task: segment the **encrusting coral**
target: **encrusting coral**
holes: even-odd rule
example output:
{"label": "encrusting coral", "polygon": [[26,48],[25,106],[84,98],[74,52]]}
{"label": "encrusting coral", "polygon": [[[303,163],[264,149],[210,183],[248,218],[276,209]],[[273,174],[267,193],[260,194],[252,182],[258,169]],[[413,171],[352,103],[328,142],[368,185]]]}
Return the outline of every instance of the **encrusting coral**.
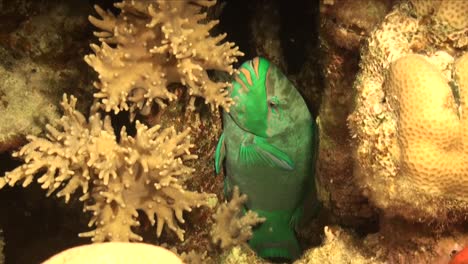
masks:
{"label": "encrusting coral", "polygon": [[467,17],[459,14],[468,12],[468,3],[464,1],[449,0],[437,1],[430,7],[427,2],[412,0],[398,5],[372,34],[363,52],[360,72],[355,83],[357,93],[355,110],[349,118],[349,124],[353,134],[357,160],[355,173],[359,184],[372,202],[384,211],[386,215],[399,215],[411,221],[435,222],[442,223],[461,221],[468,215],[468,170],[467,147],[466,98],[468,63],[466,26],[468,22]]}
{"label": "encrusting coral", "polygon": [[179,255],[183,262],[183,263],[192,264],[202,264],[207,263],[205,264],[212,263],[213,263],[213,261],[209,256],[208,258],[207,253],[206,251],[200,254],[196,252],[193,250],[192,250],[188,252],[183,252],[183,253]]}
{"label": "encrusting coral", "polygon": [[[87,37],[86,27],[87,22],[82,8],[76,8],[79,4],[48,1],[36,6],[36,2],[30,1],[22,1],[27,7],[21,8],[20,1],[9,1],[0,8],[0,59],[0,152],[10,151],[18,148],[26,143],[26,135],[37,135],[41,133],[46,124],[60,117],[59,104],[63,93],[73,90],[80,99],[79,108],[89,107],[92,97],[89,93],[91,89],[87,77],[88,68],[82,60],[87,43],[80,40]],[[71,88],[69,83],[74,83],[75,87]],[[14,18],[14,23],[7,17]],[[22,12],[30,12],[27,16]]]}
{"label": "encrusting coral", "polygon": [[454,80],[458,85],[461,106],[458,107],[449,84],[442,74],[427,60],[423,56],[415,55],[408,55],[397,60],[390,66],[385,88],[386,93],[389,100],[389,106],[393,109],[397,119],[398,141],[400,152],[399,170],[405,177],[400,179],[421,192],[438,197],[443,197],[455,200],[459,199],[468,202],[466,191],[468,184],[468,136],[467,128],[468,124],[466,104],[468,93],[468,52],[455,62]]}
{"label": "encrusting coral", "polygon": [[244,194],[240,195],[239,189],[236,185],[233,190],[232,197],[230,201],[219,206],[217,211],[213,217],[215,221],[211,231],[213,243],[220,243],[220,247],[223,249],[241,244],[247,242],[252,236],[252,227],[265,221],[266,218],[258,217],[257,213],[249,210],[243,216],[239,216],[243,213],[243,206],[247,199],[247,195]]}
{"label": "encrusting coral", "polygon": [[356,236],[338,227],[334,227],[324,226],[324,233],[325,237],[322,245],[319,247],[312,248],[305,252],[301,258],[293,263],[296,264],[326,264],[339,263],[362,264],[378,264],[385,263],[378,260],[368,252],[364,246],[359,241]]}
{"label": "encrusting coral", "polygon": [[93,95],[101,99],[106,111],[130,110],[133,115],[136,109],[143,113],[147,113],[154,101],[164,108],[164,100],[173,100],[176,95],[170,91],[169,84],[180,83],[187,87],[190,95],[202,97],[214,108],[221,106],[228,110],[233,101],[228,95],[229,84],[225,82],[214,82],[208,75],[207,70],[218,70],[232,74],[234,70],[232,64],[237,61],[236,57],[244,55],[230,42],[219,43],[225,38],[226,33],[211,38],[209,32],[219,22],[215,20],[203,23],[207,16],[201,9],[214,5],[216,0],[171,1],[163,0],[126,1],[114,4],[117,8],[121,9],[121,13],[117,16],[96,6],[96,10],[102,19],[90,16],[89,21],[103,31],[95,33],[101,42],[101,46],[91,45],[95,53],[85,57],[86,62],[98,72],[100,81],[93,84],[99,91]]}
{"label": "encrusting coral", "polygon": [[65,94],[62,104],[64,114],[56,127],[48,125],[45,138],[28,136],[29,143],[13,154],[13,156],[22,158],[26,163],[7,173],[4,178],[0,178],[0,188],[7,184],[12,186],[17,182],[22,182],[24,188],[30,184],[37,173],[42,174],[37,180],[43,189],[48,189],[47,196],[57,191],[56,196],[65,198],[68,203],[70,196],[81,190],[83,194],[79,200],[86,202],[85,211],[91,211],[93,215],[89,225],[96,225],[95,230],[80,234],[80,236],[91,237],[94,242],[107,241],[142,241],[141,237],[130,229],[141,224],[138,219],[139,210],[145,213],[152,225],[156,225],[156,232],[159,237],[165,224],[178,235],[181,241],[184,237],[184,231],[177,222],[184,223],[183,212],[204,205],[208,205],[208,199],[213,195],[189,191],[185,188],[184,183],[190,176],[194,169],[183,163],[188,160],[196,159],[197,155],[191,155],[189,149],[194,146],[190,143],[189,129],[179,133],[172,127],[161,130],[159,125],[150,128],[136,121],[136,136],[129,136],[123,126],[118,138],[115,134],[108,115],[102,119],[99,113],[92,114],[88,120],[75,108],[76,100],[73,96],[69,101]]}
{"label": "encrusting coral", "polygon": [[319,113],[319,129],[320,141],[317,177],[318,176],[319,193],[324,203],[325,207],[329,208],[336,219],[347,226],[369,225],[367,219],[374,217],[375,211],[369,204],[354,180],[353,175],[354,160],[349,129],[346,121],[354,106],[355,91],[352,86],[359,68],[359,50],[372,31],[382,20],[390,10],[391,0],[336,0],[328,4],[323,0],[320,5],[321,17],[320,37],[323,56],[321,62],[324,81]]}
{"label": "encrusting coral", "polygon": [[358,0],[354,1],[340,0],[333,1],[333,3],[328,4],[323,0],[321,2],[321,12],[323,13],[322,22],[322,27],[325,29],[322,34],[325,38],[336,46],[350,50],[358,49],[364,40],[376,25],[388,11],[391,5],[391,0]]}

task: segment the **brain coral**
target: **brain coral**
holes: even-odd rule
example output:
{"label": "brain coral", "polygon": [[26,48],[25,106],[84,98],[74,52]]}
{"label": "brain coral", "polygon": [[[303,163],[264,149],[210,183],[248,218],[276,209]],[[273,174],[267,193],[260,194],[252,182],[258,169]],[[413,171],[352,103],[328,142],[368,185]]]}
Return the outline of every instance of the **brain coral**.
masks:
{"label": "brain coral", "polygon": [[435,16],[436,20],[446,24],[455,29],[465,29],[468,25],[468,17],[466,14],[468,10],[468,1],[451,0],[449,1],[445,0],[440,2],[440,4],[437,9]]}
{"label": "brain coral", "polygon": [[[463,186],[468,187],[468,149],[464,148],[464,144],[468,144],[463,136],[465,116],[459,113],[452,91],[446,80],[436,68],[421,55],[408,55],[397,60],[390,66],[389,73],[384,89],[389,100],[389,105],[393,109],[397,123],[400,169],[400,174],[405,176],[402,180],[409,186],[413,186],[430,195],[468,199],[465,188],[459,188]],[[468,53],[457,62],[455,74],[459,74],[466,65]],[[464,83],[459,83],[462,97],[468,91],[464,90]],[[466,80],[466,76],[460,77]]]}
{"label": "brain coral", "polygon": [[410,0],[409,2],[412,4],[413,10],[418,16],[423,16],[428,15],[434,12],[435,8],[438,8],[441,2],[441,0],[434,0],[430,1],[424,0]]}
{"label": "brain coral", "polygon": [[[359,184],[371,201],[388,215],[399,215],[411,220],[422,221],[456,221],[468,215],[468,156],[466,131],[465,110],[468,64],[468,56],[465,52],[466,47],[450,38],[443,32],[437,33],[442,24],[453,23],[446,20],[439,23],[440,16],[435,16],[428,22],[424,5],[414,9],[419,0],[402,3],[389,13],[381,25],[372,33],[362,54],[361,69],[354,84],[357,91],[355,111],[348,118],[355,147],[357,161],[355,174]],[[463,8],[447,0],[433,6],[435,14],[450,13],[458,13],[454,8]],[[462,22],[453,22],[454,27]],[[441,7],[451,9],[441,11]]]}

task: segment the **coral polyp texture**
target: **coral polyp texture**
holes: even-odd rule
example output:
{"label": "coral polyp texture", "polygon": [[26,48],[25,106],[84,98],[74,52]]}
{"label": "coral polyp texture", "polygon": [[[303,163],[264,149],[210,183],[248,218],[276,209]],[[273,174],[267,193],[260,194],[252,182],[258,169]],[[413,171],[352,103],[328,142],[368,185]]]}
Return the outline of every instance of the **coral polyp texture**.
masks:
{"label": "coral polyp texture", "polygon": [[386,0],[336,0],[329,4],[321,0],[320,11],[321,26],[320,31],[321,48],[324,55],[322,61],[322,72],[324,77],[323,92],[320,103],[319,116],[319,131],[320,139],[317,178],[319,186],[319,194],[325,206],[331,209],[332,213],[348,226],[353,225],[360,225],[368,219],[374,216],[375,212],[361,192],[353,178],[354,159],[349,131],[346,121],[354,106],[355,91],[352,86],[359,68],[359,49],[374,28],[378,26],[390,9],[390,1]]}
{"label": "coral polyp texture", "polygon": [[54,193],[59,197],[64,197],[67,203],[73,194],[82,193],[80,200],[85,202],[85,211],[92,211],[92,217],[88,225],[95,225],[95,230],[79,234],[84,237],[91,237],[94,242],[109,241],[141,241],[142,237],[133,232],[132,228],[140,225],[138,214],[144,213],[152,225],[156,227],[156,235],[160,236],[165,225],[175,232],[180,240],[184,240],[184,231],[177,223],[184,223],[183,212],[207,204],[212,195],[190,191],[185,188],[184,183],[190,176],[194,169],[184,164],[187,160],[197,159],[197,155],[192,155],[189,149],[194,146],[190,143],[189,128],[179,134],[173,127],[162,129],[158,125],[150,128],[136,121],[136,136],[128,135],[124,126],[121,130],[118,138],[115,134],[108,115],[102,119],[99,113],[92,114],[88,120],[75,108],[76,100],[73,96],[69,101],[65,95],[62,104],[64,114],[56,127],[48,125],[45,138],[28,136],[29,143],[13,154],[26,162],[0,179],[0,188],[7,184],[12,186],[21,181],[24,188],[33,181],[36,174],[41,175],[36,179],[42,188],[47,190],[47,195]]}
{"label": "coral polyp texture", "polygon": [[426,37],[435,38],[439,41],[443,41],[450,40],[452,46],[457,48],[464,47],[468,44],[468,17],[465,15],[468,11],[468,1],[450,0],[435,0],[431,1],[417,0],[409,0],[412,8],[411,13],[420,17],[431,16],[432,23],[429,23],[427,28],[429,35]]}
{"label": "coral polyp texture", "polygon": [[237,56],[243,55],[232,42],[222,42],[226,34],[210,37],[210,30],[219,22],[215,20],[207,22],[207,14],[201,10],[216,4],[216,0],[202,0],[180,1],[154,0],[132,1],[121,1],[114,5],[122,11],[117,16],[96,6],[95,8],[101,19],[89,16],[90,22],[103,31],[94,33],[99,37],[101,45],[90,45],[95,52],[85,57],[86,62],[99,74],[99,82],[95,82],[94,86],[99,90],[94,96],[101,99],[106,111],[137,110],[143,113],[148,112],[153,102],[157,102],[160,106],[164,106],[164,100],[172,100],[177,97],[168,87],[172,84],[178,83],[186,86],[191,95],[201,97],[214,108],[220,106],[227,109],[234,103],[228,94],[229,83],[212,81],[208,75],[208,70],[214,70],[227,72],[231,75],[234,71],[232,64],[237,62]]}
{"label": "coral polyp texture", "polygon": [[468,94],[468,54],[464,54],[455,65],[454,75],[459,89],[461,105],[460,111],[456,104],[454,96],[449,85],[437,68],[421,56],[417,55],[408,55],[397,60],[390,67],[385,89],[389,101],[389,105],[394,112],[397,123],[399,153],[399,173],[406,176],[401,179],[406,185],[416,187],[421,192],[438,197],[444,197],[455,200],[460,199],[468,203],[468,196],[464,187],[468,187],[468,125],[466,102]]}
{"label": "coral polyp texture", "polygon": [[[355,111],[349,116],[349,122],[355,147],[356,163],[356,177],[365,194],[388,215],[398,215],[413,221],[436,222],[446,223],[460,221],[468,216],[468,157],[467,138],[468,125],[466,114],[468,110],[466,105],[468,84],[468,54],[463,40],[466,36],[466,32],[462,34],[465,16],[458,15],[461,9],[468,10],[468,4],[463,1],[450,0],[436,1],[433,6],[428,6],[426,1],[413,1],[400,3],[372,34],[362,53],[361,69],[355,83],[357,94]],[[447,34],[448,30],[458,34]],[[427,17],[431,12],[437,15]]]}

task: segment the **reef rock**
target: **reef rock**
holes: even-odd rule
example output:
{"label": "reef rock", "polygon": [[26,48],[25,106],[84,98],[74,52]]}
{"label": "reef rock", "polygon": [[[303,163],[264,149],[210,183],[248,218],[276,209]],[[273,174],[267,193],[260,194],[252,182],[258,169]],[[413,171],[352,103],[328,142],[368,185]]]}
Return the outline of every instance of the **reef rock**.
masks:
{"label": "reef rock", "polygon": [[326,206],[335,216],[336,222],[344,223],[348,226],[369,226],[369,220],[375,217],[375,212],[361,192],[353,178],[353,158],[350,134],[346,121],[354,106],[354,100],[355,94],[353,86],[359,67],[359,49],[373,30],[383,19],[390,10],[391,0],[363,0],[353,1],[341,0],[328,3],[322,0],[320,5],[321,17],[320,38],[323,57],[321,62],[324,79],[323,85],[324,89],[321,99],[319,113],[320,121],[319,125],[320,133],[320,140],[318,165],[318,184],[321,198]]}

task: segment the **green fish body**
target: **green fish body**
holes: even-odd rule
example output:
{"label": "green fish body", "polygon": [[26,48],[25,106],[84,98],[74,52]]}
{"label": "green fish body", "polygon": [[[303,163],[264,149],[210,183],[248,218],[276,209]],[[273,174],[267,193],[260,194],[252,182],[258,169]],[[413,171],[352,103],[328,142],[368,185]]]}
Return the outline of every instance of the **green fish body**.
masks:
{"label": "green fish body", "polygon": [[278,68],[265,59],[258,57],[241,65],[232,86],[231,97],[237,102],[231,108],[229,113],[223,113],[224,129],[217,146],[215,157],[216,172],[219,173],[225,160],[226,175],[225,182],[225,194],[229,197],[234,186],[238,185],[241,192],[249,196],[244,209],[254,211],[267,220],[255,229],[249,244],[261,257],[294,259],[302,254],[294,230],[302,217],[304,208],[312,208],[318,204],[315,198],[315,182],[314,178],[315,164],[318,146],[318,134],[316,122],[312,117],[303,98],[294,86]]}

